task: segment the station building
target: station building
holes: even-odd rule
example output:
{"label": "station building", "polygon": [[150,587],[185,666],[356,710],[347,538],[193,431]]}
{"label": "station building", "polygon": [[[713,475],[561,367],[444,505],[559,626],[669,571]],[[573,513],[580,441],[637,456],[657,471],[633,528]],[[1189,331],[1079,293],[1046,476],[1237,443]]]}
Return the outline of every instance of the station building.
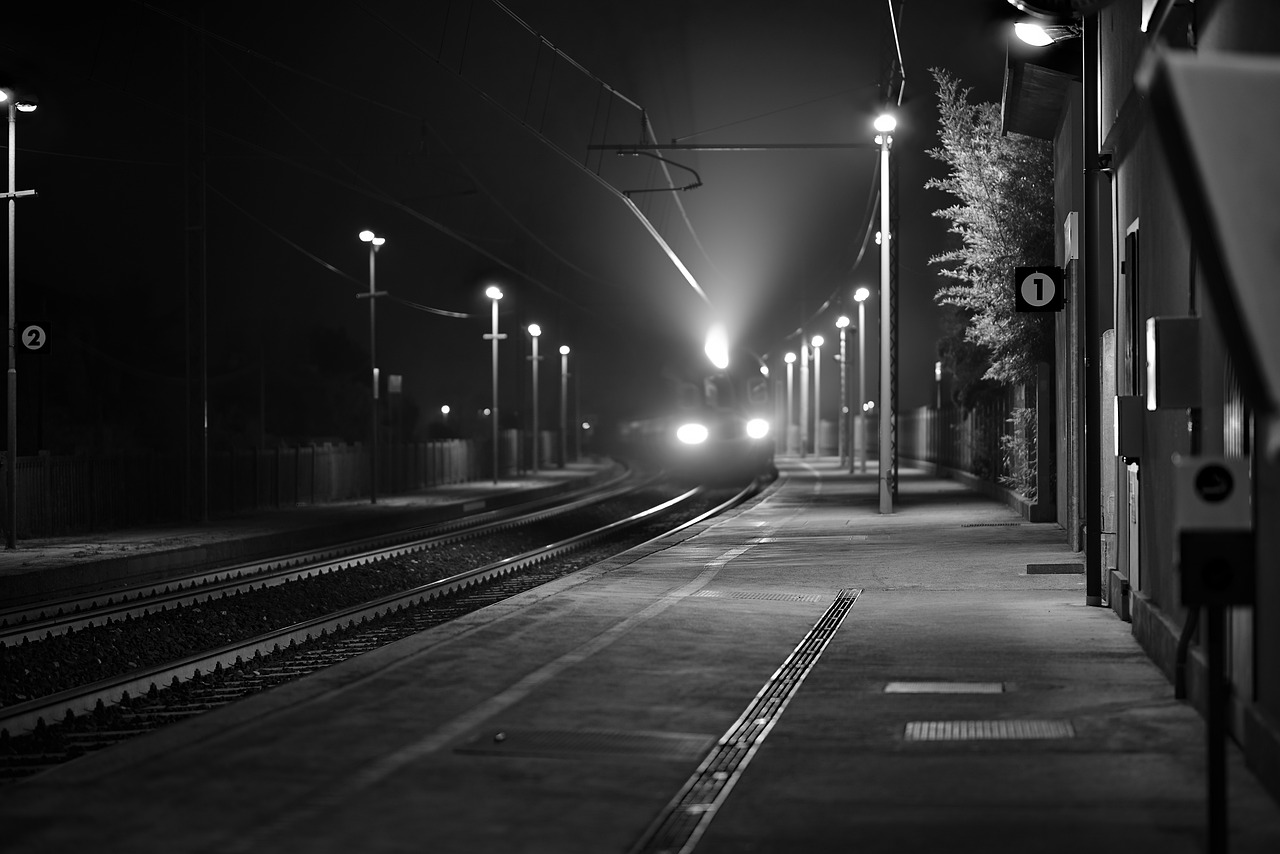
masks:
{"label": "station building", "polygon": [[[1228,471],[1240,472],[1255,577],[1223,582],[1244,588],[1254,604],[1225,607],[1225,676],[1229,683],[1228,726],[1253,771],[1280,798],[1280,433],[1277,364],[1280,289],[1258,264],[1280,239],[1274,207],[1280,172],[1274,139],[1280,131],[1280,2],[1262,0],[1113,0],[1088,14],[1044,20],[1055,43],[1037,49],[1010,42],[1003,95],[1004,129],[1054,141],[1057,263],[1065,272],[1066,307],[1057,315],[1053,441],[1058,519],[1073,547],[1085,552],[1089,603],[1112,608],[1179,691],[1203,711],[1207,704],[1206,610],[1185,602],[1178,536],[1195,510],[1187,494],[1189,462],[1219,458]],[[1216,133],[1199,133],[1209,121],[1219,122]],[[1237,556],[1227,548],[1218,555],[1230,564]]]}

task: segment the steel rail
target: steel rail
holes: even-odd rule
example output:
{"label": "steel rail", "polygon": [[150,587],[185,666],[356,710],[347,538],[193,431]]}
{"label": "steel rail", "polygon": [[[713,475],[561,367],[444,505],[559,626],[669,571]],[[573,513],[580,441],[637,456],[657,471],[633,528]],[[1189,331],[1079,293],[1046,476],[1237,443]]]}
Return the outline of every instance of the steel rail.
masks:
{"label": "steel rail", "polygon": [[256,587],[266,587],[387,558],[402,556],[499,531],[530,524],[643,488],[650,480],[629,483],[629,472],[595,487],[454,520],[404,530],[336,545],[195,572],[173,578],[0,612],[0,646],[12,646],[96,624],[144,615],[147,611],[198,603],[210,597]]}
{"label": "steel rail", "polygon": [[[703,489],[696,488],[628,517],[575,536],[436,581],[172,662],[0,709],[0,730],[7,730],[12,737],[34,730],[40,721],[56,724],[70,716],[91,713],[99,703],[105,706],[115,705],[126,693],[133,697],[145,695],[154,687],[164,687],[252,659],[256,655],[267,655],[292,643],[303,643],[339,630],[354,628],[377,618],[491,581],[597,542],[697,496]],[[652,539],[668,536],[721,513],[747,499],[757,488],[755,481],[724,502]]]}

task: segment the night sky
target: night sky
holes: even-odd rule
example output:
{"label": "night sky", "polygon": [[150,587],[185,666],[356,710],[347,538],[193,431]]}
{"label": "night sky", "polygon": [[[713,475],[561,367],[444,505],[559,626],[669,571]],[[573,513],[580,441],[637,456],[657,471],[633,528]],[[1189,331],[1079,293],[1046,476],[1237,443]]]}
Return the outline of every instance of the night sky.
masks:
{"label": "night sky", "polygon": [[[666,360],[697,352],[710,321],[725,323],[733,342],[777,362],[801,324],[834,340],[837,309],[812,317],[828,299],[850,301],[855,286],[879,284],[879,249],[871,241],[861,259],[876,149],[663,153],[677,187],[701,178],[698,189],[630,195],[709,297],[698,295],[624,201],[621,193],[667,186],[658,161],[587,148],[648,142],[644,116],[658,141],[715,144],[871,142],[889,18],[883,0],[747,2],[507,0],[432,2],[311,3],[97,3],[72,16],[45,3],[40,11],[7,12],[0,40],[0,83],[36,93],[40,110],[18,116],[18,187],[40,193],[17,204],[18,318],[50,322],[52,354],[19,361],[21,453],[146,445],[183,422],[191,374],[200,369],[199,331],[206,327],[211,429],[232,443],[358,432],[369,348],[367,248],[356,235],[367,227],[387,238],[377,257],[377,313],[378,361],[383,377],[398,373],[423,425],[446,403],[464,417],[489,403],[489,283],[501,286],[503,416],[529,411],[529,322],[541,323],[543,418],[556,411],[559,344],[569,343],[583,412],[606,414],[648,401]],[[931,214],[951,199],[921,186],[942,167],[924,153],[937,142],[931,66],[956,72],[978,100],[999,100],[1010,8],[1003,0],[907,0],[899,24],[907,86],[893,153],[900,165],[900,401],[904,409],[932,402],[938,276],[926,258],[946,247],[946,224]],[[303,375],[329,365],[352,367],[355,387],[314,401]],[[208,156],[203,208],[190,202],[185,177],[202,141]],[[200,295],[189,235],[204,210],[208,295]],[[198,117],[199,39],[204,36],[205,134],[190,131]],[[347,406],[351,417],[308,424],[308,412]],[[875,374],[876,331],[868,329],[869,377]],[[555,58],[539,35],[573,60]]]}

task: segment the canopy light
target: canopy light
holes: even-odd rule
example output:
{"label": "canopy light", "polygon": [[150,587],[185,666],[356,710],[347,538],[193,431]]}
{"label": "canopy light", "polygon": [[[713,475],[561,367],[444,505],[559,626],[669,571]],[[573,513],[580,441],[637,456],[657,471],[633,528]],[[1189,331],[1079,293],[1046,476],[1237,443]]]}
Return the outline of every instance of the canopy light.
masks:
{"label": "canopy light", "polygon": [[1020,40],[1030,45],[1040,47],[1052,44],[1053,40],[1046,31],[1044,27],[1036,23],[1024,22],[1017,22],[1014,26],[1015,34]]}

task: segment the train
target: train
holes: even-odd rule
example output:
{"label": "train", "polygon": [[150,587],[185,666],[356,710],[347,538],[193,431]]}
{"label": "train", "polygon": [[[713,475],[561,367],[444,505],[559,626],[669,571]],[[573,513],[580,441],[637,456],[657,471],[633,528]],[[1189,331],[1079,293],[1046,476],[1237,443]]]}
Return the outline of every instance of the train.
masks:
{"label": "train", "polygon": [[659,409],[644,416],[620,421],[616,430],[620,452],[661,469],[670,477],[681,482],[722,485],[760,479],[771,480],[777,476],[769,380],[753,355],[737,353],[725,369],[714,368],[708,360],[693,360],[678,366],[668,365],[662,374],[663,404]]}

